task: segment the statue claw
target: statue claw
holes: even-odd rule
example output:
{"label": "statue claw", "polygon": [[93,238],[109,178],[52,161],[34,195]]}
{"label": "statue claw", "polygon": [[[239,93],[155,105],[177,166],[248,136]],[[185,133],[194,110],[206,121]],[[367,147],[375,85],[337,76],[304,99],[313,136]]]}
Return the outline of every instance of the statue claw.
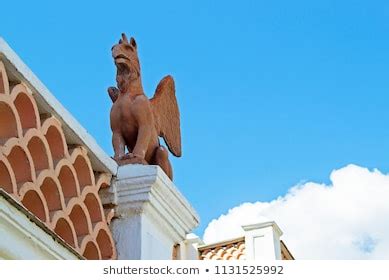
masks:
{"label": "statue claw", "polygon": [[148,164],[146,160],[145,159],[131,153],[128,153],[122,156],[117,158],[116,161],[117,161],[119,165],[134,164],[141,164],[146,165]]}

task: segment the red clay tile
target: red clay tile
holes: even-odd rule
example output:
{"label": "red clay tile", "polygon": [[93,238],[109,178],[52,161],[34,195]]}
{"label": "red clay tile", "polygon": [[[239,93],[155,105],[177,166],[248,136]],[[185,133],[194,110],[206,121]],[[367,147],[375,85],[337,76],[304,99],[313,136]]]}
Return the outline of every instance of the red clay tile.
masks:
{"label": "red clay tile", "polygon": [[54,116],[39,115],[38,106],[31,93],[30,89],[24,84],[19,84],[13,87],[10,93],[8,78],[3,64],[0,60],[0,184],[5,191],[11,194],[32,213],[46,224],[50,229],[81,254],[88,259],[116,259],[116,250],[108,224],[113,216],[112,210],[104,210],[98,193],[101,188],[109,187],[111,174],[95,173],[85,148],[80,146],[69,150],[60,122]]}

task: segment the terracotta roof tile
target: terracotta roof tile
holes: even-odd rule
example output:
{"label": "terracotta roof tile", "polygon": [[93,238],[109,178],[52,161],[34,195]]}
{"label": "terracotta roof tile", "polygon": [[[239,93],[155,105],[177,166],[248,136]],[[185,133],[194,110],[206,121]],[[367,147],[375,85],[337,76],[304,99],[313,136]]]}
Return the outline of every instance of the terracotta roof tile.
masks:
{"label": "terracotta roof tile", "polygon": [[281,250],[282,260],[294,260],[294,257],[286,246],[284,242],[282,240],[280,241],[281,245]]}
{"label": "terracotta roof tile", "polygon": [[39,114],[37,104],[28,87],[21,83],[11,88],[4,65],[0,60],[0,187],[10,194],[77,251],[88,259],[116,259],[116,250],[108,224],[113,215],[111,211],[104,211],[98,192],[101,188],[109,186],[110,180],[110,174],[100,173],[96,176],[85,148],[81,146],[69,148],[60,122],[54,117]]}
{"label": "terracotta roof tile", "polygon": [[[212,244],[202,246],[198,248],[199,254],[199,259],[202,260],[246,260],[245,249],[245,237],[234,239]],[[282,260],[294,260],[293,256],[288,249],[283,241],[280,241],[281,248],[281,252]]]}
{"label": "terracotta roof tile", "polygon": [[237,239],[231,240],[213,244],[199,247],[199,259],[202,260],[242,260],[246,259],[245,254],[245,243],[244,238],[239,238]]}

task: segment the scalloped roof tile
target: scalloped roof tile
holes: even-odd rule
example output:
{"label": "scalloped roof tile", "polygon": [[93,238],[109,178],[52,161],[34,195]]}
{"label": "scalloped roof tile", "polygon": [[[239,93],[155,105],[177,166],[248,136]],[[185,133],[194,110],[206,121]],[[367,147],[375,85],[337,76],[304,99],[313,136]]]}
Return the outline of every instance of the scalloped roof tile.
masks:
{"label": "scalloped roof tile", "polygon": [[[199,260],[246,260],[246,254],[245,237],[234,239],[206,245],[201,246],[198,248],[199,256]],[[281,252],[282,260],[294,260],[294,258],[288,249],[283,241],[280,241],[281,245]]]}
{"label": "scalloped roof tile", "polygon": [[43,222],[50,229],[87,259],[116,259],[115,245],[108,225],[113,213],[104,210],[98,193],[100,189],[110,185],[111,173],[93,170],[87,148],[81,145],[68,147],[61,121],[54,116],[40,115],[38,105],[29,87],[21,82],[15,85],[9,83],[5,65],[0,60],[0,187]]}
{"label": "scalloped roof tile", "polygon": [[245,251],[245,241],[244,237],[239,238],[227,241],[212,244],[199,247],[198,249],[199,253],[199,259],[202,260],[246,260]]}

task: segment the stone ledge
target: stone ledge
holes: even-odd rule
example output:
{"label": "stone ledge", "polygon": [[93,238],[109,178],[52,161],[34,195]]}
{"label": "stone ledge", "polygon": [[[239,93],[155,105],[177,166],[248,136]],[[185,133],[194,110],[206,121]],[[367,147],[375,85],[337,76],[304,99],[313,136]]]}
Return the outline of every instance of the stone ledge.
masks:
{"label": "stone ledge", "polygon": [[159,166],[151,165],[127,165],[118,167],[117,177],[113,180],[111,188],[103,195],[104,199],[104,203],[108,203],[116,205],[116,217],[124,217],[138,213],[144,213],[147,207],[150,211],[156,220],[163,220],[171,226],[182,239],[185,239],[186,234],[199,225],[199,216],[186,199]]}
{"label": "stone ledge", "polygon": [[9,195],[0,188],[0,234],[2,237],[0,240],[0,259],[42,259],[46,260],[51,259],[84,259],[81,255],[55,234],[43,223],[31,213],[17,202]]}

